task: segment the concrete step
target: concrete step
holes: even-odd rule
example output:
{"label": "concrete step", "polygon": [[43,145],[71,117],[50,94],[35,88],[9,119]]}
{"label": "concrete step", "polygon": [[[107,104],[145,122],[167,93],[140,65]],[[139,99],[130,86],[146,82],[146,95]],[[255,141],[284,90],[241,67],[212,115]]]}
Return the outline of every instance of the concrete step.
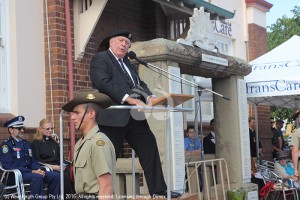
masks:
{"label": "concrete step", "polygon": [[[176,199],[185,200],[198,200],[198,194],[196,193],[185,193],[180,197],[176,198],[172,198],[172,200],[178,200]],[[133,199],[136,200],[144,200],[146,199],[151,200],[158,199],[158,196],[157,198],[148,198],[151,196],[147,195],[137,195],[137,198]],[[161,200],[165,200],[168,198],[159,198]],[[133,200],[132,198],[127,198],[127,200]]]}

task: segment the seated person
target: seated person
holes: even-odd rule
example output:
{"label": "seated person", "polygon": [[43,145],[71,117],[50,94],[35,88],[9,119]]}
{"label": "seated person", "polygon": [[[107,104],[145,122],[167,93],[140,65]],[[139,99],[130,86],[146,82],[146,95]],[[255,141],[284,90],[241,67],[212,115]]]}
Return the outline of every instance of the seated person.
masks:
{"label": "seated person", "polygon": [[184,139],[184,145],[185,155],[200,155],[201,151],[201,144],[199,140],[195,135],[194,127],[192,126],[188,126],[187,129],[187,134],[186,132],[187,137],[185,138]]}
{"label": "seated person", "polygon": [[[70,179],[70,170],[64,166],[60,166],[60,148],[58,143],[54,140],[52,136],[53,132],[53,128],[52,123],[50,120],[46,119],[42,119],[39,124],[39,127],[36,134],[34,135],[34,139],[32,143],[32,147],[34,158],[38,161],[43,163],[51,167],[58,175],[60,170],[64,170],[64,194],[75,194],[75,191],[74,186],[71,180]],[[68,200],[69,199],[71,199],[69,197],[73,197],[73,195],[68,195]]]}
{"label": "seated person", "polygon": [[25,119],[23,116],[19,116],[10,120],[3,125],[8,128],[8,131],[11,135],[7,140],[3,141],[1,145],[0,160],[4,169],[17,169],[21,172],[24,183],[30,183],[30,192],[32,199],[43,199],[47,198],[44,191],[44,182],[48,183],[48,194],[51,195],[51,199],[59,199],[59,195],[60,183],[59,174],[54,172],[50,172],[41,170],[38,162],[34,158],[32,154],[32,150],[31,143],[23,138],[25,128],[23,123]]}
{"label": "seated person", "polygon": [[[288,179],[284,182],[286,183],[290,186],[295,186],[293,187],[299,188],[299,184],[297,183],[298,179],[298,177],[294,176],[294,167],[292,163],[287,161],[287,160],[289,157],[288,153],[284,151],[279,151],[281,152],[277,152],[277,157],[276,159],[280,162],[276,162],[274,166],[274,171],[276,174],[284,179]],[[294,181],[294,185],[292,185],[292,181],[288,180],[289,179],[290,179]]]}

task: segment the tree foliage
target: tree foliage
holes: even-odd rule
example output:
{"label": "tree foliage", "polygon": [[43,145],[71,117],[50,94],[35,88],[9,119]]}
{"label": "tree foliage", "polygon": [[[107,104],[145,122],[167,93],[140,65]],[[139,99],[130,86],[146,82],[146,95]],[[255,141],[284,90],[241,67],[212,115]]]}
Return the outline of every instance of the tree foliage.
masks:
{"label": "tree foliage", "polygon": [[277,106],[272,106],[271,109],[271,115],[277,119],[287,120],[287,123],[292,123],[293,119],[292,118],[293,110],[285,108],[275,107]]}
{"label": "tree foliage", "polygon": [[269,27],[267,27],[271,30],[268,33],[268,51],[272,50],[273,49],[279,45],[283,43],[289,39],[294,35],[299,35],[300,33],[300,7],[295,5],[294,9],[290,10],[295,14],[292,18],[287,18],[285,15],[278,19],[277,20],[275,24],[273,24]]}
{"label": "tree foliage", "polygon": [[[300,35],[300,7],[295,5],[294,9],[290,10],[295,14],[292,18],[287,18],[285,15],[278,19],[277,20],[275,24],[273,24],[269,27],[268,27],[271,31],[267,33],[268,35],[268,51],[270,51],[275,48],[289,39],[294,35]],[[284,108],[281,108],[273,106],[272,108],[271,106],[271,114],[273,117],[283,119],[287,119],[288,123],[292,121],[291,116],[293,112],[292,110]]]}

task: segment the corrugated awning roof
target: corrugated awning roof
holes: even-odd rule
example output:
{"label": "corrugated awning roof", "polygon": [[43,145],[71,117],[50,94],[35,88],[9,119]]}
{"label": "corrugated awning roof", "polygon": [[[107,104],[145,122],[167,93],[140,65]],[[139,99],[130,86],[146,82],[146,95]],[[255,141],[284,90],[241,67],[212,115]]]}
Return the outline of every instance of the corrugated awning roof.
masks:
{"label": "corrugated awning roof", "polygon": [[[181,15],[187,15],[185,14],[191,15],[193,14],[193,10],[195,7],[200,8],[200,7],[204,7],[205,11],[211,14],[211,18],[215,18],[217,17],[220,19],[230,19],[234,17],[235,13],[229,11],[217,6],[207,2],[203,0],[152,0],[158,3],[162,6],[165,13],[171,16],[179,17]],[[173,11],[176,10],[175,12]]]}
{"label": "corrugated awning roof", "polygon": [[235,13],[229,11],[217,6],[203,0],[183,0],[181,1],[185,4],[189,4],[194,6],[195,7],[204,7],[205,11],[214,15],[216,15],[221,18],[230,19],[234,17]]}

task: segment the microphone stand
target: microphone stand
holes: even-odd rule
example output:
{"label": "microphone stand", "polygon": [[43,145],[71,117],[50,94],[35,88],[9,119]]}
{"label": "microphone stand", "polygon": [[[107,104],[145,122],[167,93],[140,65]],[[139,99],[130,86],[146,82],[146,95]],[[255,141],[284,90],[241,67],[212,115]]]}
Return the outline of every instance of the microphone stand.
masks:
{"label": "microphone stand", "polygon": [[[151,67],[161,71],[179,79],[185,82],[190,84],[189,86],[197,88],[198,100],[199,101],[195,100],[195,107],[194,130],[197,136],[198,136],[198,110],[199,112],[200,127],[201,141],[201,150],[200,157],[201,161],[204,160],[203,140],[203,132],[202,119],[201,100],[201,96],[203,91],[207,91],[213,94],[221,97],[230,102],[230,98],[226,97],[225,97],[221,94],[211,90],[193,82],[176,75],[169,72],[150,63],[147,63],[139,59],[133,51],[129,51],[128,55],[130,59],[134,59],[141,64],[149,68]],[[206,196],[204,184],[204,163],[202,163],[201,166],[201,172],[202,178],[201,178],[203,194],[204,200]],[[168,191],[168,196],[170,195],[170,191]]]}
{"label": "microphone stand", "polygon": [[[226,97],[221,94],[204,87],[203,87],[200,85],[188,80],[176,75],[169,72],[165,70],[153,65],[149,63],[139,62],[139,60],[137,60],[139,63],[149,68],[149,66],[166,73],[172,76],[180,79],[181,80],[186,82],[190,84],[194,87],[195,87],[199,90],[203,91],[207,91],[211,93],[221,97],[229,101],[230,101],[230,98]],[[201,97],[201,94],[200,95]]]}

